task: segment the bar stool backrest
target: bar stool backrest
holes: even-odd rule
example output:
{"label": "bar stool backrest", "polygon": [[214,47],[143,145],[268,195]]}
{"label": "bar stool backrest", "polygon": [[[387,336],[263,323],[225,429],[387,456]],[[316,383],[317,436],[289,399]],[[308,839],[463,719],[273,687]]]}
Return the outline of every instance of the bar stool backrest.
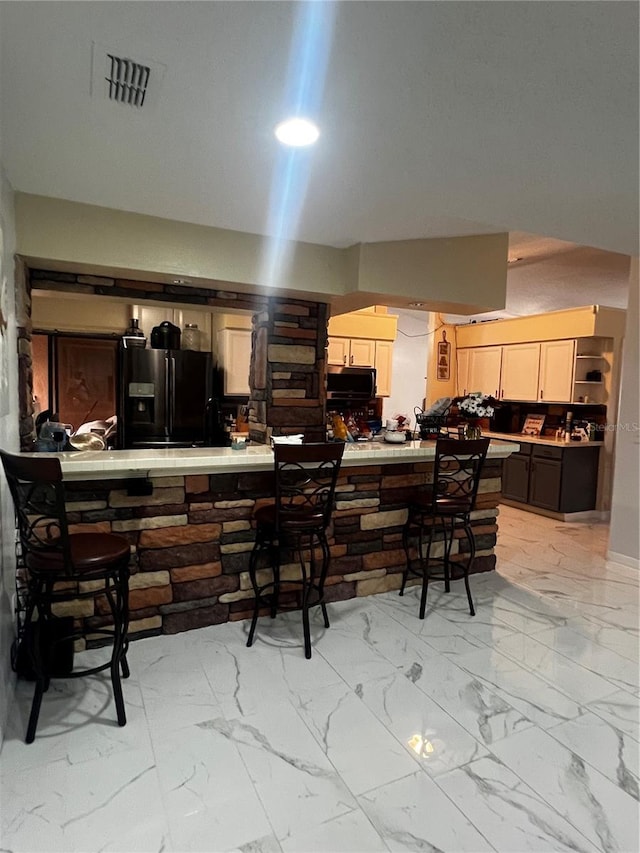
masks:
{"label": "bar stool backrest", "polygon": [[306,516],[311,519],[315,519],[318,525],[326,528],[329,524],[333,510],[336,485],[345,445],[340,443],[315,443],[299,445],[274,444],[276,513],[278,526],[290,519],[294,521],[302,520]]}
{"label": "bar stool backrest", "polygon": [[479,485],[480,475],[485,461],[490,439],[484,438],[469,440],[441,438],[436,441],[436,451],[434,469],[434,484],[433,493],[434,510],[443,497],[459,506],[461,512],[470,512],[474,509]]}
{"label": "bar stool backrest", "polygon": [[33,458],[17,456],[0,451],[0,456],[14,504],[23,559],[30,568],[36,569],[43,565],[43,560],[58,572],[68,577],[73,577],[73,567],[65,505],[65,497],[60,460],[56,457],[43,457]]}

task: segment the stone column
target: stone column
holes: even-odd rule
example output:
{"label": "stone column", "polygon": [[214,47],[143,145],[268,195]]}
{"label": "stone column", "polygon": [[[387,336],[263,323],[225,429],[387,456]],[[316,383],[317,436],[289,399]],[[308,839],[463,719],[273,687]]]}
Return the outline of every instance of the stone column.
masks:
{"label": "stone column", "polygon": [[266,311],[254,315],[253,332],[253,353],[250,376],[251,393],[249,418],[250,440],[268,444],[272,435],[304,433],[306,441],[324,441],[326,437],[325,422],[326,395],[325,378],[328,308],[325,303],[314,303],[282,297],[271,297]]}

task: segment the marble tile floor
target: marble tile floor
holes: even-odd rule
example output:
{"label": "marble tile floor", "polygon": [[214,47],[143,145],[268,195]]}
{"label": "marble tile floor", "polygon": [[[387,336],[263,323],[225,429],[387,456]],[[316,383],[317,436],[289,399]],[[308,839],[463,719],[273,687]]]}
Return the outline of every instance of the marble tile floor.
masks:
{"label": "marble tile floor", "polygon": [[606,525],[564,524],[509,508],[501,509],[498,571],[471,578],[477,616],[469,617],[463,585],[455,583],[447,596],[437,584],[430,591],[427,619],[419,621],[417,589],[331,604],[329,631],[315,619],[313,660],[304,660],[299,613],[260,620],[255,647],[245,648],[247,624],[235,623],[131,644],[131,677],[125,685],[128,725],[118,728],[109,683],[101,678],[54,682],[44,701],[35,744],[22,743],[32,686],[21,683],[0,757],[0,851],[238,851],[264,853],[404,851],[590,851],[637,853],[639,844],[638,575],[631,569],[605,562]]}

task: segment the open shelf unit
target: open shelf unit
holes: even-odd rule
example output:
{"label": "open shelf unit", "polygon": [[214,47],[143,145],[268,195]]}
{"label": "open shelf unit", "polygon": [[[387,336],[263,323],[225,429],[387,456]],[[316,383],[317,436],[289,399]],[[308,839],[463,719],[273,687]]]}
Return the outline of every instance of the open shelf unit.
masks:
{"label": "open shelf unit", "polygon": [[[609,349],[606,339],[594,337],[576,339],[576,349],[573,384],[573,403],[607,403],[608,389],[605,376],[610,373],[610,364],[604,353]],[[597,370],[598,378],[588,378],[588,376],[593,375]]]}

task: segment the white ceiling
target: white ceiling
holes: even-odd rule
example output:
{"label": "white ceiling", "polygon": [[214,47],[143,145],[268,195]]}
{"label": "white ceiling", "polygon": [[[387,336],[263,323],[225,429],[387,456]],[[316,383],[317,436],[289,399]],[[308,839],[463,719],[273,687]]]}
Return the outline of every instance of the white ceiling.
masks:
{"label": "white ceiling", "polygon": [[[530,293],[550,257],[556,274],[568,282],[594,267],[587,303],[595,289],[626,277],[624,255],[638,254],[638,3],[629,2],[351,2],[335,4],[314,4],[316,14],[334,8],[335,18],[325,84],[314,115],[322,130],[319,144],[301,157],[309,169],[307,190],[293,193],[301,205],[299,222],[289,221],[287,237],[336,246],[374,241],[512,231],[512,254],[521,255],[518,240],[531,250],[509,272],[510,288],[520,288],[541,305],[551,304],[558,291]],[[297,15],[308,6],[283,2],[24,2],[1,2],[2,162],[16,190],[254,233],[274,232],[269,200],[283,201],[282,153],[271,132],[293,103],[287,87],[287,66]],[[92,41],[123,56],[164,65],[159,86],[152,70],[148,104],[139,111],[90,94]],[[546,259],[537,258],[532,233],[555,239],[541,242]],[[590,254],[557,240],[606,250]],[[310,83],[323,81],[318,65]]]}

